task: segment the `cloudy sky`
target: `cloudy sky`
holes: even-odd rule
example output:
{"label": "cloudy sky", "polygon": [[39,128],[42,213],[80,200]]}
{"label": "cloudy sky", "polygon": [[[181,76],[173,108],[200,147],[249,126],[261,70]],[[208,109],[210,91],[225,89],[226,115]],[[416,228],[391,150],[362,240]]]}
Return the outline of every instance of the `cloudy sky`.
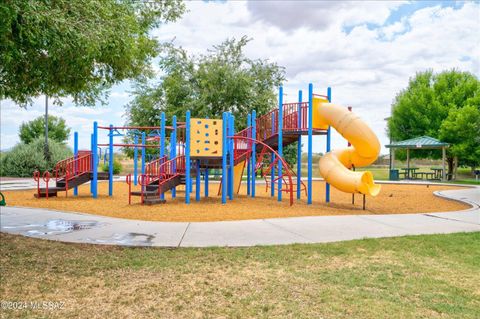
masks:
{"label": "cloudy sky", "polygon": [[[407,86],[409,78],[417,72],[430,68],[436,71],[454,68],[471,72],[480,77],[480,2],[397,1],[373,2],[341,1],[308,1],[204,2],[187,2],[188,12],[176,23],[163,26],[152,33],[162,41],[171,41],[193,53],[201,53],[229,37],[239,38],[244,35],[254,39],[247,45],[247,55],[251,58],[268,59],[286,68],[285,101],[295,102],[299,89],[307,91],[309,82],[313,83],[315,93],[325,94],[328,86],[332,87],[333,102],[353,108],[375,131],[384,145],[387,141],[384,118],[390,115],[390,106],[397,92]],[[97,120],[100,125],[123,124],[124,105],[130,100],[128,83],[123,83],[112,89],[108,105],[91,108],[74,107],[68,99],[62,107],[55,106],[51,107],[51,114],[63,117],[72,130],[80,132],[80,147],[88,147],[93,120]],[[44,97],[36,99],[34,105],[25,110],[6,100],[1,101],[1,149],[8,149],[18,142],[18,129],[20,124],[43,114]],[[314,151],[325,151],[325,138],[315,137]],[[333,147],[343,147],[346,143],[336,132],[333,137]],[[106,141],[106,136],[100,136],[100,141]],[[73,135],[68,142],[73,145]]]}

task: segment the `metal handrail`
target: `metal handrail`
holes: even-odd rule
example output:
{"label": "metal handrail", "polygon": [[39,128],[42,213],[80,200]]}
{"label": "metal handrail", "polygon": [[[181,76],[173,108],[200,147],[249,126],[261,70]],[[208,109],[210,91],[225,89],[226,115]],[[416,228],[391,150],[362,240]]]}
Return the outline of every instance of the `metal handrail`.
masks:
{"label": "metal handrail", "polygon": [[75,177],[84,173],[90,172],[92,169],[92,155],[90,151],[88,154],[83,155],[75,157],[75,156],[68,158],[64,160],[60,161],[55,165],[54,170],[55,177],[57,181],[63,178],[71,179]]}

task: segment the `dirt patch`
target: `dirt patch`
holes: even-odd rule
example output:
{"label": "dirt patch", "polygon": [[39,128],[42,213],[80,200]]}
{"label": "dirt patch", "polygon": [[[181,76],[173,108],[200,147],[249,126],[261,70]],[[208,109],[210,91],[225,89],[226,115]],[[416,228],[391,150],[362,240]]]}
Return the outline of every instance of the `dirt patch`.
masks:
{"label": "dirt patch", "polygon": [[128,185],[123,182],[114,182],[114,197],[108,197],[108,183],[98,183],[99,195],[97,200],[91,198],[89,192],[90,186],[86,185],[79,187],[79,197],[73,197],[72,190],[66,198],[64,192],[60,192],[58,198],[38,199],[33,198],[34,190],[22,191],[5,191],[8,205],[45,208],[67,211],[88,213],[121,218],[160,221],[205,221],[238,220],[286,217],[334,215],[369,214],[395,214],[420,213],[468,209],[468,205],[434,196],[432,192],[440,190],[456,189],[456,187],[447,186],[403,185],[383,184],[381,194],[374,198],[367,197],[367,211],[362,211],[362,199],[361,195],[356,195],[355,205],[351,205],[352,195],[331,189],[331,203],[325,203],[325,182],[315,181],[313,185],[313,205],[307,205],[304,193],[301,201],[295,201],[294,206],[289,206],[287,194],[283,194],[284,202],[278,202],[276,197],[272,198],[262,184],[257,185],[257,198],[251,198],[246,196],[246,186],[242,185],[240,192],[234,199],[225,205],[221,205],[221,199],[217,194],[219,184],[210,184],[210,198],[202,198],[200,202],[195,202],[195,188],[193,191],[190,205],[185,204],[183,186],[178,187],[177,198],[173,199],[170,192],[166,194],[167,204],[150,206],[141,206],[139,197],[132,197],[132,205],[128,205]]}

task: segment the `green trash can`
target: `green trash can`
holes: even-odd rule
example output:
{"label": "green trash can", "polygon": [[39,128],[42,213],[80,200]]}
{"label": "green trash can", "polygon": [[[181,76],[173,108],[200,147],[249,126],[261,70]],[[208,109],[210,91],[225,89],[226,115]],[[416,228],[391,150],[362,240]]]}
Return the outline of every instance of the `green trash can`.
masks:
{"label": "green trash can", "polygon": [[391,169],[389,172],[389,180],[395,181],[399,180],[399,170],[397,169]]}

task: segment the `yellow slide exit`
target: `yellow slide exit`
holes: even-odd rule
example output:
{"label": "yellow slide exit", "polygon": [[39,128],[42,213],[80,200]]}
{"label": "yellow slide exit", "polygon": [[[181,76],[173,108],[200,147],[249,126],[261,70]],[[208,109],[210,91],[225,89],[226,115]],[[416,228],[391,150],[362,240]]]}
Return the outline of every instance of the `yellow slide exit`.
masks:
{"label": "yellow slide exit", "polygon": [[359,193],[367,195],[375,196],[379,194],[381,187],[374,183],[373,176],[370,171],[359,172],[351,171],[352,166],[357,167],[367,166],[373,163],[378,157],[380,150],[380,144],[378,138],[370,128],[356,115],[344,107],[333,104],[321,98],[314,97],[313,101],[314,123],[314,128],[321,129],[327,129],[329,125],[334,128],[347,140],[353,145],[350,147],[329,152],[322,157],[319,161],[320,173],[325,180],[334,187],[344,192],[351,193]]}
{"label": "yellow slide exit", "polygon": [[[241,186],[242,179],[245,166],[246,162],[246,160],[245,160],[238,163],[234,166],[234,192],[238,194]],[[222,194],[221,193],[222,186],[222,182],[220,182],[219,190],[218,191],[218,195]]]}

